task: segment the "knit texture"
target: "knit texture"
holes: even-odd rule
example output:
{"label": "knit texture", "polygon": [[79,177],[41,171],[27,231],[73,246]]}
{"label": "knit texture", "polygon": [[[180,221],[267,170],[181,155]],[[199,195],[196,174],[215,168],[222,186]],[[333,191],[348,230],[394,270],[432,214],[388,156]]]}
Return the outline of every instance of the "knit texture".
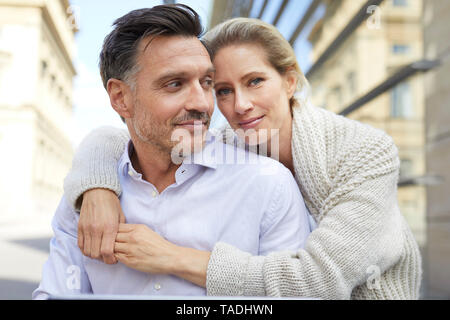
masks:
{"label": "knit texture", "polygon": [[83,193],[89,190],[97,188],[104,188],[114,191],[119,197],[121,193],[121,188],[117,174],[118,162],[130,138],[128,131],[108,126],[104,126],[94,130],[82,140],[74,156],[71,170],[64,180],[64,189],[65,195],[68,201],[76,211],[80,211],[80,204],[79,200]]}
{"label": "knit texture", "polygon": [[296,179],[309,209],[319,226],[311,233],[304,248],[294,253],[281,252],[272,254],[264,258],[254,257],[224,243],[217,244],[213,250],[207,273],[207,283],[208,295],[287,296],[298,296],[328,299],[418,299],[422,273],[419,249],[408,226],[398,208],[397,189],[399,166],[398,152],[391,138],[381,131],[308,104],[294,110],[292,147]]}
{"label": "knit texture", "polygon": [[[218,243],[213,250],[207,272],[207,295],[230,296],[297,296],[327,299],[418,299],[422,273],[419,249],[408,226],[398,208],[397,189],[399,166],[398,152],[391,138],[381,131],[322,109],[305,104],[294,110],[292,142],[295,176],[306,203],[318,226],[309,236],[304,249],[294,252],[277,252],[265,257],[253,256],[225,243]],[[64,184],[66,194],[70,202],[75,205],[76,200],[84,191],[98,187],[114,190],[119,196],[120,190],[117,173],[117,163],[129,138],[125,131],[111,128],[100,128],[84,140],[75,156],[73,167]]]}

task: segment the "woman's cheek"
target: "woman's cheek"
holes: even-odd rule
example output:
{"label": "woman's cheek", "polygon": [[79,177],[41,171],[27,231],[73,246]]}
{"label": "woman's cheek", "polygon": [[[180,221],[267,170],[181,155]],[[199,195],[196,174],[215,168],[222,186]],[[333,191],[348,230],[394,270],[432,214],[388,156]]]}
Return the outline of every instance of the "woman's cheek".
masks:
{"label": "woman's cheek", "polygon": [[221,112],[227,119],[227,120],[231,120],[231,117],[233,113],[233,109],[231,105],[232,104],[227,103],[224,101],[217,101],[217,103],[218,107]]}

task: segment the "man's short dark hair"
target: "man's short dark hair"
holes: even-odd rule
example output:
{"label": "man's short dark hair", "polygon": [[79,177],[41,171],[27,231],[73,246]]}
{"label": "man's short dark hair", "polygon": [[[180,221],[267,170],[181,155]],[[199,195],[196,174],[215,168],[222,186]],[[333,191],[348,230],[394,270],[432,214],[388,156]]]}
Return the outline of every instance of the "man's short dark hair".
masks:
{"label": "man's short dark hair", "polygon": [[107,88],[108,79],[114,78],[123,81],[127,81],[130,76],[134,76],[137,65],[137,51],[140,41],[149,36],[169,35],[170,36],[190,36],[200,38],[203,32],[200,17],[193,9],[188,6],[181,4],[171,4],[167,5],[161,5],[150,8],[141,9],[132,11],[117,20],[113,23],[114,30],[106,37],[103,46],[100,56],[100,71],[104,87]]}

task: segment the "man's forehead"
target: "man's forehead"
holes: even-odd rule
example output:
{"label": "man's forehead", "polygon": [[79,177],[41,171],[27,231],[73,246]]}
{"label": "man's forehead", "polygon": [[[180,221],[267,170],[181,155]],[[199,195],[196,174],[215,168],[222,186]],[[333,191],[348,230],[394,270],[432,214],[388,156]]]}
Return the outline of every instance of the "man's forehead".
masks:
{"label": "man's forehead", "polygon": [[200,40],[194,37],[170,36],[159,36],[154,38],[144,39],[140,45],[141,58],[151,65],[157,65],[163,63],[168,63],[182,59],[194,59],[199,60],[209,64],[212,62],[206,49],[200,41]]}

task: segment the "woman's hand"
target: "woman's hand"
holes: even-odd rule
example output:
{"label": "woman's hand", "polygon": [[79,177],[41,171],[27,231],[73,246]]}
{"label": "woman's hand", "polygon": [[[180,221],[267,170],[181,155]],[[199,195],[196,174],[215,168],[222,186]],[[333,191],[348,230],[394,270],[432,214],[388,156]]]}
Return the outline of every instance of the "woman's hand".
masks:
{"label": "woman's hand", "polygon": [[182,278],[200,286],[206,287],[206,272],[209,261],[210,253],[203,251],[188,248],[180,247],[164,239],[158,234],[144,225],[120,224],[115,244],[115,257],[127,266],[136,270],[148,273],[159,274],[172,274]]}
{"label": "woman's hand", "polygon": [[118,233],[116,239],[114,251],[117,259],[129,267],[139,271],[156,274],[167,274],[172,273],[175,263],[177,255],[177,246],[169,242],[145,225],[120,224]]}
{"label": "woman's hand", "polygon": [[125,223],[125,217],[121,208],[120,201],[115,193],[106,189],[93,189],[84,193],[83,198],[78,226],[78,245],[83,254],[88,257],[101,260],[108,264],[116,264],[117,260],[114,255],[114,246],[115,240],[119,227],[119,223]]}

